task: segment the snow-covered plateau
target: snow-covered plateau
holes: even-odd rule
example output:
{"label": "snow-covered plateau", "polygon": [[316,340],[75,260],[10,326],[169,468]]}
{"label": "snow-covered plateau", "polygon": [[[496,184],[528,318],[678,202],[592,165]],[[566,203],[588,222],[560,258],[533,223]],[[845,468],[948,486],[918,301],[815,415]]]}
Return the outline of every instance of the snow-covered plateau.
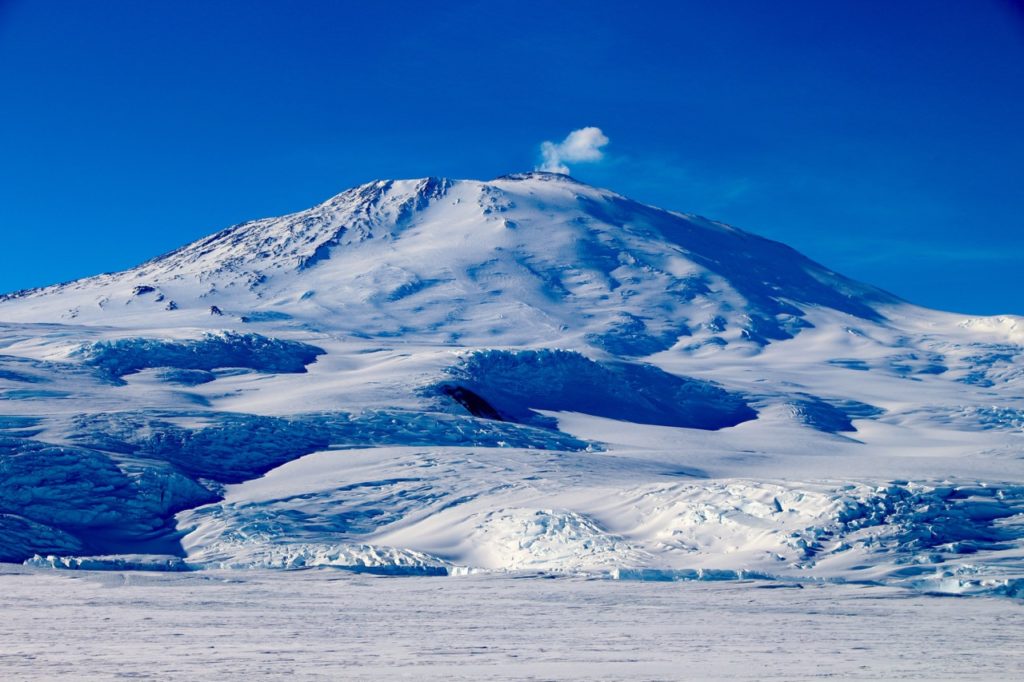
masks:
{"label": "snow-covered plateau", "polygon": [[[0,297],[0,556],[3,584],[45,583],[53,569],[114,572],[161,571],[160,590],[237,578],[264,586],[273,572],[327,590],[294,570],[327,567],[347,572],[410,576],[408,593],[461,583],[468,596],[517,577],[563,577],[529,594],[572,586],[599,602],[608,594],[662,595],[646,582],[727,581],[730,588],[700,584],[699,598],[736,600],[746,586],[794,588],[756,592],[779,605],[802,585],[833,594],[926,595],[983,595],[1017,616],[1024,581],[1024,318],[974,317],[924,309],[833,272],[781,244],[702,217],[660,210],[556,174],[530,172],[486,182],[436,179],[370,182],[297,214],[239,224],[129,270]],[[387,584],[349,575],[341,586]]]}

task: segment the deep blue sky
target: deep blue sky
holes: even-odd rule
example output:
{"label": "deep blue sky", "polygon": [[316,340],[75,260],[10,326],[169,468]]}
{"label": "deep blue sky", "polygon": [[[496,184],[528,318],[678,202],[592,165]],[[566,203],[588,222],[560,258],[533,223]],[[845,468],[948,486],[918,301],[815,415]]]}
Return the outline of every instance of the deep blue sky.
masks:
{"label": "deep blue sky", "polygon": [[190,0],[0,1],[0,290],[7,291],[126,267],[235,222],[303,209],[355,184],[382,177],[450,176],[485,179],[534,166],[542,140],[559,140],[574,128],[599,125],[610,138],[605,161],[573,167],[575,177],[668,208],[701,213],[790,244],[835,269],[929,306],[975,313],[1024,312],[1024,13],[1011,0],[762,2],[295,2]]}

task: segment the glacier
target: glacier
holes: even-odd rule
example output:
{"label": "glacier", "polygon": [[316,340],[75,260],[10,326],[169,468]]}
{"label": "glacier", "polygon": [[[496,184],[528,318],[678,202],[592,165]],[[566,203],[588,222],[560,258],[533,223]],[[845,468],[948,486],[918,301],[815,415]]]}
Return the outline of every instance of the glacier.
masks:
{"label": "glacier", "polygon": [[419,576],[546,575],[619,581],[761,581],[782,586],[866,584],[914,592],[1024,597],[1024,320],[1011,315],[984,318],[925,309],[818,265],[787,246],[700,216],[661,210],[559,174],[535,172],[482,181],[433,178],[369,182],[296,214],[239,224],[131,269],[0,297],[0,561],[35,569],[206,573],[331,568],[354,574]]}

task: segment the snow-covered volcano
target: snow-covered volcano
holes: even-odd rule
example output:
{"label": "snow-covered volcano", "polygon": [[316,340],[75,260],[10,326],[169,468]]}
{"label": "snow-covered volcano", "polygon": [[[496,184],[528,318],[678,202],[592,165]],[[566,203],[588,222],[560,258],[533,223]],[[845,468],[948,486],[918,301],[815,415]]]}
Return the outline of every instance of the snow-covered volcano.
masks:
{"label": "snow-covered volcano", "polygon": [[940,590],[1021,594],[1024,582],[1024,323],[1016,317],[973,318],[923,309],[839,275],[779,243],[700,217],[660,210],[552,173],[529,173],[482,181],[432,179],[376,182],[354,188],[304,212],[237,225],[132,269],[0,297],[0,560],[70,567],[138,566],[172,568],[333,566],[378,572],[451,574],[477,570],[546,570],[643,579],[735,578],[867,580]]}
{"label": "snow-covered volcano", "polygon": [[200,323],[212,309],[245,319],[296,319],[309,329],[332,329],[365,336],[399,335],[433,341],[481,344],[584,344],[622,354],[645,355],[674,346],[743,341],[759,344],[790,337],[807,325],[807,308],[826,308],[868,320],[884,319],[883,307],[898,302],[893,296],[835,274],[783,245],[707,219],[655,209],[554,173],[529,173],[485,182],[436,179],[374,182],[346,191],[318,206],[288,216],[242,223],[127,271],[14,295],[2,307],[4,320],[63,319],[92,324],[134,320],[165,326]]}

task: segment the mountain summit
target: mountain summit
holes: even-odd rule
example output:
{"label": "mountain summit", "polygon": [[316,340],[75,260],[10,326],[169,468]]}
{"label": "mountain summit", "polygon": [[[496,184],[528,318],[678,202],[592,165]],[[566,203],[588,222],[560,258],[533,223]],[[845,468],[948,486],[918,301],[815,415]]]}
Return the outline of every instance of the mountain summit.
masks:
{"label": "mountain summit", "polygon": [[11,295],[0,304],[0,319],[27,320],[46,317],[97,324],[150,316],[168,325],[197,324],[212,311],[247,319],[289,319],[311,328],[334,329],[369,335],[414,334],[439,341],[528,344],[561,340],[631,355],[645,355],[681,344],[687,347],[727,343],[762,344],[791,337],[809,325],[808,310],[825,309],[876,322],[899,300],[881,290],[844,278],[783,245],[705,218],[657,209],[558,174],[535,172],[505,176],[489,182],[432,178],[373,182],[346,191],[315,207],[289,215],[239,224],[126,271]]}

